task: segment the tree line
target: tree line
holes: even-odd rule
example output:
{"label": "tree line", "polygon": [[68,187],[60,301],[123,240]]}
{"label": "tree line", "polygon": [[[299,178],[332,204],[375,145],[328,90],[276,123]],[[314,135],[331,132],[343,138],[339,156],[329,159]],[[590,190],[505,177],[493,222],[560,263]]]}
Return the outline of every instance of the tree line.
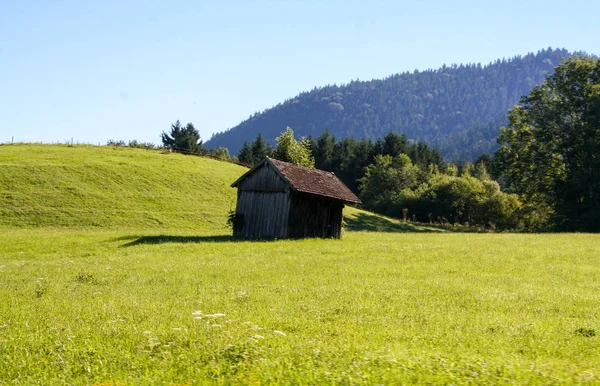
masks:
{"label": "tree line", "polygon": [[[299,162],[279,151],[274,147],[266,143],[260,132],[253,143],[245,141],[238,156],[238,160],[251,166],[259,162],[266,156],[307,166],[313,166],[319,169],[334,172],[353,192],[358,192],[358,180],[362,175],[365,167],[372,163],[377,155],[384,155],[397,156],[401,154],[407,154],[413,162],[425,168],[432,164],[443,168],[445,164],[439,152],[424,142],[411,142],[405,136],[390,132],[386,136],[375,141],[363,139],[357,140],[352,137],[345,137],[338,141],[335,135],[330,134],[328,129],[318,137],[301,138],[298,142],[308,152],[313,160],[313,164]],[[293,140],[294,133],[292,129],[288,127],[282,135]]]}
{"label": "tree line", "polygon": [[[163,148],[186,155],[207,156],[225,161],[231,161],[244,164],[251,167],[268,156],[287,162],[314,168],[314,160],[310,148],[310,143],[303,138],[299,141],[295,140],[293,130],[288,127],[276,140],[276,147],[266,143],[260,133],[250,148],[247,143],[238,156],[231,157],[228,149],[223,147],[207,150],[204,145],[199,133],[192,123],[182,126],[178,119],[171,127],[169,133],[162,131],[161,136]],[[129,147],[139,147],[137,141],[129,141]],[[109,141],[108,145],[119,145],[113,141]]]}

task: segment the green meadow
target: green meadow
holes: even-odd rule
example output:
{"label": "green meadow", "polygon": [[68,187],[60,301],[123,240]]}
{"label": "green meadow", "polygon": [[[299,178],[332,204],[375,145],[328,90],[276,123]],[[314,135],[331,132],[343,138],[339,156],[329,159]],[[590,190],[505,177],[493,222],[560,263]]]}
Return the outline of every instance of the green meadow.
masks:
{"label": "green meadow", "polygon": [[600,236],[587,234],[487,234],[442,232],[431,226],[407,224],[350,208],[346,212],[343,240],[251,241],[233,241],[225,224],[228,210],[235,204],[235,190],[228,185],[247,169],[230,164],[201,158],[134,149],[45,145],[0,146],[0,384],[16,385],[301,384],[600,384]]}

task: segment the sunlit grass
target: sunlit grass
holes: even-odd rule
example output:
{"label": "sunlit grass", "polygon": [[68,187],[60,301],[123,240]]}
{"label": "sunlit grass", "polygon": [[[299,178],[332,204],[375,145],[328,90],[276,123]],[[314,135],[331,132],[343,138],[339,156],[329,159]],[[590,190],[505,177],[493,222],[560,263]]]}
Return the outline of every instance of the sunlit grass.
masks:
{"label": "sunlit grass", "polygon": [[600,290],[600,238],[595,235],[506,235],[346,232],[344,240],[314,240],[234,243],[229,237],[188,231],[140,230],[34,230],[2,228],[0,238],[0,383],[17,384],[89,384],[112,381],[124,384],[223,383],[384,383],[600,383],[598,346]]}
{"label": "sunlit grass", "polygon": [[228,211],[235,207],[236,191],[229,185],[248,169],[229,163],[205,158],[138,149],[90,146],[44,145],[18,144],[0,146],[0,225],[22,227],[86,227],[117,228],[129,227],[180,228],[207,230],[223,230]]}

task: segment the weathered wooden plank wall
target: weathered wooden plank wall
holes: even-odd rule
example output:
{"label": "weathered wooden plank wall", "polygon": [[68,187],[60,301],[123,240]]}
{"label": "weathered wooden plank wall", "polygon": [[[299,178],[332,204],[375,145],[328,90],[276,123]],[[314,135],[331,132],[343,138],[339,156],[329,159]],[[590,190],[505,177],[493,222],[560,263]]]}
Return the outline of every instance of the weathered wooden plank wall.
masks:
{"label": "weathered wooden plank wall", "polygon": [[270,239],[275,238],[285,238],[287,234],[287,227],[289,212],[289,186],[273,168],[273,166],[267,163],[238,184],[238,199],[235,213],[244,217],[244,226],[233,236],[244,238]]}
{"label": "weathered wooden plank wall", "polygon": [[332,231],[330,236],[337,239],[341,238],[342,225],[343,217],[343,210],[344,204],[338,201],[333,205],[331,206],[330,219],[331,227]]}
{"label": "weathered wooden plank wall", "polygon": [[270,191],[279,192],[288,191],[289,187],[288,185],[273,168],[273,166],[268,163],[258,169],[244,180],[239,183],[238,189],[242,190],[261,191]]}
{"label": "weathered wooden plank wall", "polygon": [[340,201],[303,193],[291,192],[290,211],[288,226],[288,237],[295,238],[313,237],[330,238],[341,238],[341,230],[343,203]]}
{"label": "weathered wooden plank wall", "polygon": [[234,237],[249,238],[267,239],[278,238],[285,238],[287,234],[287,228],[289,212],[289,195],[285,192],[247,191],[240,191],[237,202],[236,213],[243,216],[244,224],[238,233]]}

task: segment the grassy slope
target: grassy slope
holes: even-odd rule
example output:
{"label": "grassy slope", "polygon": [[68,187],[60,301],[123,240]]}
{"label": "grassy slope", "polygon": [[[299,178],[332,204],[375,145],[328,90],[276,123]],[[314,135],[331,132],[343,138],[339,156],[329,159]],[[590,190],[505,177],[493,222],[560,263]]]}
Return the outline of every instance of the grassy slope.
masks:
{"label": "grassy slope", "polygon": [[[0,145],[0,226],[23,227],[71,227],[193,229],[205,233],[227,233],[226,220],[228,211],[235,206],[236,191],[229,185],[248,169],[243,167],[210,159],[134,149],[89,146],[37,145]],[[431,230],[431,228],[402,224],[397,221],[352,208],[347,208],[346,219],[349,230],[388,231],[410,231]]]}
{"label": "grassy slope", "polygon": [[52,226],[69,227],[138,227],[186,228],[217,232],[224,227],[229,209],[235,206],[235,190],[228,186],[247,169],[239,166],[209,159],[137,149],[86,146],[34,145],[16,145],[12,146],[0,146],[0,225],[24,227]]}
{"label": "grassy slope", "polygon": [[386,232],[447,232],[446,228],[431,226],[408,222],[404,222],[399,220],[379,215],[352,207],[346,207],[344,210],[344,229],[350,231]]}

